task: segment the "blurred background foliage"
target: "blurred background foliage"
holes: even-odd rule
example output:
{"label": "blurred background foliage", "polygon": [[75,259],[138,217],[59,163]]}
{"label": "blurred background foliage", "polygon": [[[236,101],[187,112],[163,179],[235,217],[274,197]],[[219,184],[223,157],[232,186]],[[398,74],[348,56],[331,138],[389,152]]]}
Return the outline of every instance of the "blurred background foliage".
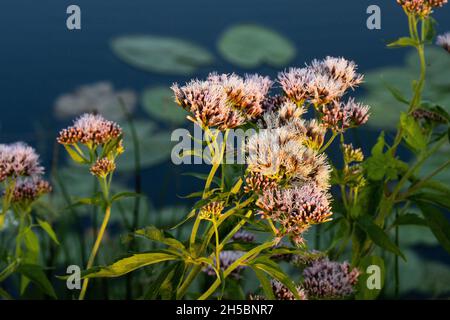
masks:
{"label": "blurred background foliage", "polygon": [[[0,29],[7,23],[14,25],[11,17],[21,15],[19,22],[27,21],[4,39],[5,49],[0,55],[2,61],[12,60],[10,66],[5,68],[0,81],[5,93],[1,95],[2,114],[0,131],[2,143],[21,139],[37,147],[43,157],[54,187],[54,193],[36,207],[36,212],[47,217],[52,222],[61,242],[60,247],[42,237],[41,248],[44,266],[58,266],[47,270],[60,298],[71,298],[71,292],[65,289],[65,283],[53,277],[64,273],[66,267],[71,264],[84,265],[93,242],[93,236],[101,218],[96,210],[89,207],[70,207],[74,200],[96,192],[94,178],[84,169],[72,165],[62,155],[54,140],[58,130],[80,113],[94,111],[119,122],[124,129],[126,151],[119,159],[113,190],[143,191],[147,197],[122,200],[114,209],[111,222],[97,264],[105,264],[128,252],[153,246],[142,239],[131,244],[126,234],[134,228],[153,224],[162,228],[170,228],[186,216],[191,200],[180,197],[200,189],[197,179],[181,174],[190,171],[205,171],[204,167],[176,166],[171,163],[170,155],[173,144],[170,140],[171,131],[180,127],[191,128],[184,111],[174,104],[170,84],[204,76],[209,72],[260,72],[274,77],[279,70],[328,55],[343,56],[357,61],[366,77],[358,98],[373,107],[368,130],[355,134],[354,143],[368,153],[380,130],[392,131],[404,107],[389,91],[396,90],[408,97],[411,91],[411,81],[418,75],[418,64],[414,52],[385,50],[385,42],[402,34],[404,23],[401,10],[393,1],[349,1],[345,3],[306,1],[229,1],[217,4],[202,0],[186,3],[180,0],[125,3],[117,0],[108,1],[108,8],[86,1],[78,1],[83,13],[83,28],[80,32],[54,31],[62,28],[67,0],[57,4],[45,4],[33,11],[34,17],[18,9],[21,1],[7,1],[11,15],[0,23]],[[450,259],[426,227],[405,225],[400,232],[408,262],[400,261],[400,297],[450,297]],[[88,297],[96,298],[152,297],[149,289],[161,270],[147,267],[133,276],[111,281],[94,281]],[[426,98],[450,111],[450,60],[444,51],[430,47]],[[382,8],[383,28],[377,32],[365,29],[365,10],[369,4],[377,4]],[[393,256],[379,251],[386,263],[386,286],[381,297],[393,297]],[[450,11],[446,7],[437,17],[440,33],[450,28]],[[35,33],[48,33],[49,40],[38,40],[31,32],[32,23],[37,23]],[[441,157],[448,157],[450,150],[446,150],[432,160],[426,170],[430,172]],[[250,275],[245,274],[246,290],[254,290],[255,282]],[[31,286],[24,297],[39,297],[40,293]],[[450,182],[450,174],[448,170],[438,177],[445,183]],[[40,15],[52,15],[45,24],[39,25]],[[230,288],[230,297],[245,294],[236,289]],[[138,146],[133,143],[131,131],[133,127],[137,135]],[[186,237],[184,229],[178,229],[176,236]],[[308,241],[314,245],[314,232],[310,232]],[[51,49],[43,53],[47,41],[51,41]],[[0,233],[1,238],[9,238],[7,229]],[[14,288],[14,280],[8,280],[8,287]],[[125,103],[126,111],[120,107],[119,99]],[[402,156],[408,158],[407,150],[403,150]],[[196,286],[206,285],[203,279]],[[32,49],[38,49],[33,57]]]}

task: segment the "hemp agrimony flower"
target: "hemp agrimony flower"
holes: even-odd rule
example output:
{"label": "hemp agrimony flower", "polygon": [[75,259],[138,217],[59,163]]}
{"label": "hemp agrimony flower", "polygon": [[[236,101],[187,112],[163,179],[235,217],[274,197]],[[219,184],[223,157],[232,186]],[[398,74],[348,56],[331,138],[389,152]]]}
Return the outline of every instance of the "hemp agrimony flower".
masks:
{"label": "hemp agrimony flower", "polygon": [[41,175],[44,173],[44,168],[40,164],[39,157],[33,148],[21,142],[7,145],[5,144],[0,144],[0,182],[3,182],[5,179],[10,178],[14,179],[22,176],[27,177]]}
{"label": "hemp agrimony flower", "polygon": [[436,42],[437,45],[443,48],[448,52],[450,53],[450,32],[448,32],[444,34],[438,36]]}
{"label": "hemp agrimony flower", "polygon": [[342,263],[330,261],[326,258],[312,262],[312,265],[304,269],[303,274],[304,281],[303,279],[302,287],[305,291],[309,299],[342,299],[354,293],[354,288],[357,283],[360,272],[355,268],[351,268],[347,262]]}
{"label": "hemp agrimony flower", "polygon": [[[87,269],[92,267],[108,224],[111,212],[111,208],[114,197],[111,197],[110,192],[112,176],[116,168],[115,161],[118,156],[124,152],[122,142],[123,140],[121,127],[115,122],[107,120],[100,115],[89,114],[85,114],[74,121],[73,125],[61,131],[57,139],[57,141],[65,147],[72,159],[78,163],[88,165],[90,171],[97,179],[102,191],[101,207],[105,210],[105,214],[87,264]],[[82,300],[86,294],[89,278],[84,280],[79,299]],[[99,201],[91,201],[96,203]]]}
{"label": "hemp agrimony flower", "polygon": [[432,13],[434,8],[441,7],[449,1],[447,0],[397,0],[397,3],[401,5],[408,13],[412,13],[422,17],[426,17]]}

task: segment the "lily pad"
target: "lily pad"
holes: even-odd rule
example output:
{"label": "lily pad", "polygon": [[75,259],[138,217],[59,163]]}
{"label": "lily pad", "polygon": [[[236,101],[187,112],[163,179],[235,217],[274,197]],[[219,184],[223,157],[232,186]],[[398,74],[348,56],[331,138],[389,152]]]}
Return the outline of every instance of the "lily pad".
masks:
{"label": "lily pad", "polygon": [[241,24],[232,27],[223,34],[218,43],[218,49],[225,59],[232,63],[245,68],[255,68],[263,64],[267,64],[274,67],[280,67],[286,65],[294,58],[296,51],[294,45],[280,34],[270,29],[256,25]]}
{"label": "lily pad", "polygon": [[194,73],[198,67],[209,65],[213,62],[214,58],[207,50],[195,44],[181,39],[148,35],[134,35],[119,37],[113,40],[111,46],[114,53],[121,59],[132,66],[148,71],[166,74],[187,75]]}
{"label": "lily pad", "polygon": [[156,87],[145,90],[141,99],[144,110],[152,117],[156,119],[162,121],[170,123],[168,124],[176,125],[184,123],[186,120],[187,112],[179,106],[174,102],[173,92],[169,88],[165,87]]}
{"label": "lily pad", "polygon": [[[407,55],[405,65],[401,67],[388,67],[375,70],[366,74],[365,83],[366,94],[360,99],[366,104],[371,105],[371,116],[369,120],[368,125],[373,127],[392,130],[397,126],[400,112],[407,110],[408,106],[396,100],[385,86],[386,84],[399,90],[407,99],[411,99],[412,93],[412,81],[418,78],[419,74],[417,53],[412,51]],[[423,99],[431,101],[440,105],[450,112],[450,93],[449,88],[450,80],[447,74],[444,70],[450,69],[450,60],[444,50],[440,50],[435,48],[427,48],[427,78],[425,88],[423,94]]]}
{"label": "lily pad", "polygon": [[[139,121],[134,124],[136,129],[138,138],[140,155],[140,164],[141,168],[147,168],[161,163],[167,160],[170,156],[173,144],[170,140],[171,135],[169,131],[154,131],[155,127],[153,123],[149,121]],[[124,141],[125,151],[117,160],[117,171],[129,171],[134,170],[135,166],[134,149],[134,145],[131,133],[129,127],[124,127]]]}

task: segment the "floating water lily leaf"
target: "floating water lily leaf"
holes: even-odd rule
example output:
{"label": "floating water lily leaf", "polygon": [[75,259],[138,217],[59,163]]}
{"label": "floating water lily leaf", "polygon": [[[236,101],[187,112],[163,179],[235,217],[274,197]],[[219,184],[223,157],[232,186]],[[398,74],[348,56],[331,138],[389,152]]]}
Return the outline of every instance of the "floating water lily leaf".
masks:
{"label": "floating water lily leaf", "polygon": [[133,66],[147,71],[168,74],[178,74],[185,75],[192,74],[198,67],[211,64],[214,59],[212,55],[205,49],[197,45],[181,39],[148,35],[135,35],[119,37],[113,40],[111,45],[114,52],[117,56],[127,63]]}
{"label": "floating water lily leaf", "polygon": [[149,115],[158,120],[164,121],[174,125],[185,123],[186,119],[187,112],[179,106],[174,102],[173,92],[169,88],[165,87],[156,87],[145,90],[142,96],[142,105],[144,109]]}
{"label": "floating water lily leaf", "polygon": [[223,34],[218,43],[219,50],[224,57],[226,59],[232,63],[245,68],[255,68],[262,64],[267,64],[271,66],[278,67],[286,65],[294,58],[296,51],[294,45],[287,39],[278,33],[274,31],[258,25],[247,25],[243,24],[234,26],[229,29]]}
{"label": "floating water lily leaf", "polygon": [[[405,66],[401,67],[388,67],[375,70],[366,74],[364,87],[367,92],[365,96],[361,98],[365,103],[371,106],[371,116],[367,125],[378,128],[394,129],[398,123],[399,119],[400,113],[406,111],[408,106],[396,100],[386,87],[387,84],[402,93],[406,98],[410,99],[412,95],[411,82],[419,77],[418,60],[417,54],[414,50],[407,55]],[[448,89],[450,82],[450,78],[447,73],[442,71],[450,69],[450,60],[447,53],[443,50],[434,48],[427,48],[427,80],[423,96],[423,100],[429,100],[442,106],[448,111],[450,110],[450,97]]]}
{"label": "floating water lily leaf", "polygon": [[[154,132],[155,125],[149,121],[138,121],[134,124],[136,129],[139,143],[140,163],[141,168],[147,168],[161,163],[168,159],[173,145],[170,140],[170,132],[166,131]],[[134,151],[134,146],[131,134],[129,128],[125,127],[124,130],[124,141],[125,151],[121,156],[117,158],[117,171],[127,171],[134,170],[135,166]]]}

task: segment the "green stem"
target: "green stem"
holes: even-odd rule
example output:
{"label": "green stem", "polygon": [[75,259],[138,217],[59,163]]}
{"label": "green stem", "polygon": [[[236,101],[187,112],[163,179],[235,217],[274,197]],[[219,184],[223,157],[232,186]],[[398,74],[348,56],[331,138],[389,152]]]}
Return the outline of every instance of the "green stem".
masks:
{"label": "green stem", "polygon": [[327,142],[319,151],[319,153],[322,153],[327,150],[327,149],[332,143],[335,139],[338,134],[337,132],[333,131],[333,134]]}
{"label": "green stem", "polygon": [[[98,251],[101,243],[104,236],[105,231],[109,221],[111,212],[111,207],[107,206],[105,211],[105,215],[97,237],[90,255],[86,269],[90,269],[93,265]],[[83,282],[82,287],[79,298],[79,300],[83,300],[85,296],[89,280],[89,278],[85,278]]]}
{"label": "green stem", "polygon": [[245,262],[248,263],[262,251],[275,245],[275,241],[270,241],[272,242],[267,242],[260,245],[256,247],[249,251],[238,259],[225,270],[223,274],[223,279],[216,279],[207,291],[197,299],[200,300],[206,300],[209,296],[213,294],[220,285],[222,280],[225,280],[228,275],[241,265],[243,265]]}

